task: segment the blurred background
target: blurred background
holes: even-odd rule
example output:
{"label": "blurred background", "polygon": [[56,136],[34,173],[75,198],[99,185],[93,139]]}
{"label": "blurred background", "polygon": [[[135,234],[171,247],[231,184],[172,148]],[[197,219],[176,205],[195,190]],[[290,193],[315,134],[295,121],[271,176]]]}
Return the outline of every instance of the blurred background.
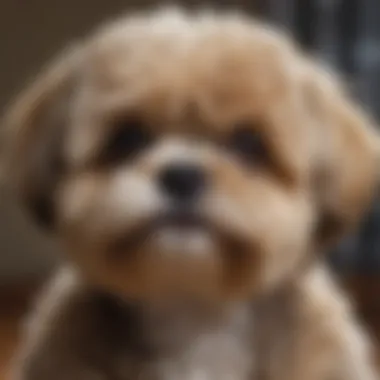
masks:
{"label": "blurred background", "polygon": [[[239,9],[250,14],[256,14],[285,28],[308,50],[319,56],[331,66],[344,74],[354,94],[376,118],[380,119],[380,0],[216,0],[212,1],[184,0],[175,2],[190,7],[207,4],[212,7]],[[133,8],[142,8],[163,2],[146,0],[0,0],[0,111],[43,64],[74,38],[81,36],[98,23]],[[58,262],[58,256],[50,252],[58,249],[53,242],[44,237],[27,222],[15,205],[11,203],[3,190],[0,195],[0,365],[9,354],[11,345],[3,347],[1,343],[6,339],[12,343],[16,338],[15,321],[27,306],[27,302],[35,287]],[[357,300],[361,315],[374,327],[380,318],[380,202],[375,202],[370,213],[357,233],[347,239],[327,258]]]}

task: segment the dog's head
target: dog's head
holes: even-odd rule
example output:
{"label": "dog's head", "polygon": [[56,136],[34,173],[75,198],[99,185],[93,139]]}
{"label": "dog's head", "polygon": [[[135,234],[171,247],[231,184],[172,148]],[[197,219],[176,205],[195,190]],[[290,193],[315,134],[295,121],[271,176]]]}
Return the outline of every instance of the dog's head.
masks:
{"label": "dog's head", "polygon": [[34,217],[60,236],[70,257],[90,280],[120,294],[141,298],[187,295],[217,299],[251,296],[291,278],[309,257],[354,226],[370,203],[375,188],[378,138],[366,119],[327,73],[305,57],[285,38],[261,25],[235,16],[189,15],[168,11],[121,20],[107,26],[66,53],[48,68],[10,109],[5,122],[6,135],[3,144],[3,176]]}

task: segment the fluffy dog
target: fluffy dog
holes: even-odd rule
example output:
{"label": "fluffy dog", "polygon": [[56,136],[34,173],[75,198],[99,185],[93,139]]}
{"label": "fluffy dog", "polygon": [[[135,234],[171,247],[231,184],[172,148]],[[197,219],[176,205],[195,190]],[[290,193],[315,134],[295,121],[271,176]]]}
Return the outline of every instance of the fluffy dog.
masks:
{"label": "fluffy dog", "polygon": [[15,365],[14,380],[98,380],[109,379],[174,380],[374,380],[366,339],[352,316],[349,305],[322,264],[322,252],[359,222],[374,195],[378,174],[379,139],[370,121],[350,99],[336,79],[283,35],[256,21],[235,14],[191,13],[168,9],[130,16],[106,25],[65,52],[19,97],[6,115],[3,154],[3,177],[31,216],[59,238],[67,251],[68,264],[46,290],[27,328],[24,347]]}

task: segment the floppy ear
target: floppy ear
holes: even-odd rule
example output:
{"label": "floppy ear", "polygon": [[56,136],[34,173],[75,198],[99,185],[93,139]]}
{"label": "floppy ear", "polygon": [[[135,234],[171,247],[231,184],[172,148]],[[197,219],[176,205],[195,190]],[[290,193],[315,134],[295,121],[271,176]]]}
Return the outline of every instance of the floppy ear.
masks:
{"label": "floppy ear", "polygon": [[2,123],[1,150],[1,180],[9,191],[18,198],[37,221],[47,226],[53,222],[54,196],[55,187],[62,173],[63,165],[62,147],[65,127],[67,122],[69,98],[73,88],[75,74],[78,64],[80,49],[76,47],[65,52],[47,67],[35,80],[31,85],[24,90],[8,108]]}
{"label": "floppy ear", "polygon": [[320,67],[315,67],[308,63],[304,84],[305,98],[309,105],[316,129],[317,143],[317,158],[314,187],[320,212],[320,218],[317,230],[317,243],[326,245],[347,232],[357,224],[364,215],[373,200],[380,176],[379,166],[380,162],[380,142],[379,133],[370,119],[356,103],[352,101],[334,77]]}

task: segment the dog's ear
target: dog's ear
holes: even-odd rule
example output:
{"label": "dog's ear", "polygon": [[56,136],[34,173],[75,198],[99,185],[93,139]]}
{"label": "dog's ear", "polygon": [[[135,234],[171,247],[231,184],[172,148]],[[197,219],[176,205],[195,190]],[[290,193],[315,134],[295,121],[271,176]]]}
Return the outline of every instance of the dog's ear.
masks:
{"label": "dog's ear", "polygon": [[68,105],[81,55],[81,50],[78,45],[67,50],[46,67],[40,74],[7,108],[1,126],[1,180],[5,187],[22,202],[28,212],[40,223],[49,227],[54,221],[54,190],[63,169],[63,161],[62,148],[69,111]]}
{"label": "dog's ear", "polygon": [[321,212],[316,234],[318,243],[324,245],[331,243],[357,225],[370,206],[379,183],[380,145],[379,132],[370,118],[349,96],[334,76],[320,67],[307,63],[303,84],[304,96],[309,108],[316,130],[317,159],[313,184],[319,208]]}

